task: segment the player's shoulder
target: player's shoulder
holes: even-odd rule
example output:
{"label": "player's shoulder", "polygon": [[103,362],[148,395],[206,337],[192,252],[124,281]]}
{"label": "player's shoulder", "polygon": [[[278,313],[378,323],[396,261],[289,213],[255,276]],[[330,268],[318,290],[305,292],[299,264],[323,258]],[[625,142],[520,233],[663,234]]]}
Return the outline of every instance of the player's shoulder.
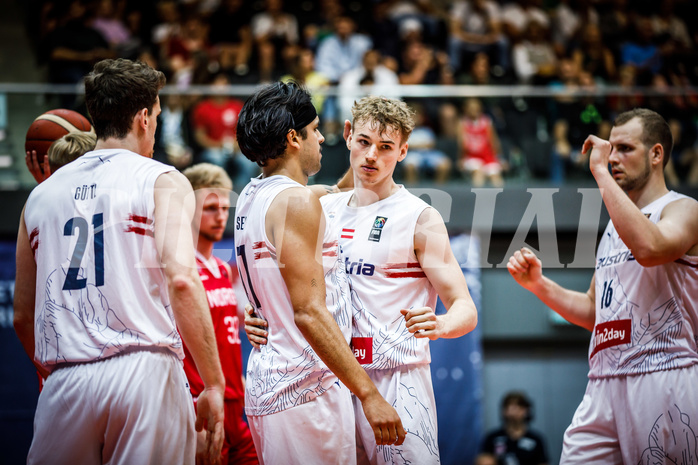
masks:
{"label": "player's shoulder", "polygon": [[277,193],[274,197],[269,206],[268,213],[274,214],[281,213],[289,219],[295,222],[301,222],[305,219],[302,216],[315,214],[322,210],[320,199],[309,189],[305,186],[300,185],[296,186],[289,186]]}
{"label": "player's shoulder", "polygon": [[348,191],[332,192],[327,194],[320,197],[320,201],[324,207],[341,204],[342,202],[346,203],[353,193],[353,189]]}
{"label": "player's shoulder", "polygon": [[666,204],[662,207],[662,211],[661,215],[662,219],[669,217],[680,219],[691,222],[698,221],[698,200],[683,194],[678,193],[671,191],[666,200]]}

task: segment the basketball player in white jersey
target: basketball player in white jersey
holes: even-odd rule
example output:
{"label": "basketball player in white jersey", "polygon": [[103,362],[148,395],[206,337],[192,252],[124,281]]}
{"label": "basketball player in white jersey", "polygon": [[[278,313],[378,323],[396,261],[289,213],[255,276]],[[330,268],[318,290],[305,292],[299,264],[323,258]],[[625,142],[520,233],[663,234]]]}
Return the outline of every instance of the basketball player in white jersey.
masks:
{"label": "basketball player in white jersey", "polygon": [[[191,223],[195,198],[187,179],[171,167],[151,160],[159,105],[158,91],[165,84],[165,76],[144,64],[121,59],[100,61],[85,79],[86,101],[98,138],[96,149],[57,171],[32,191],[22,214],[18,236],[14,326],[26,352],[46,380],[38,402],[28,463],[87,464],[194,463],[196,429],[207,428],[208,459],[219,458],[223,434],[223,379],[206,298],[195,266]],[[183,356],[181,332],[206,386],[199,398],[196,419],[181,360]]]}
{"label": "basketball player in white jersey", "polygon": [[[458,337],[474,329],[477,322],[477,313],[460,267],[451,250],[445,224],[437,211],[393,181],[393,174],[397,164],[405,158],[414,121],[413,113],[402,100],[366,96],[352,107],[353,123],[345,122],[344,135],[349,149],[354,191],[323,196],[321,202],[330,223],[340,229],[339,242],[342,248],[344,267],[351,280],[353,314],[352,345],[355,355],[382,394],[398,411],[405,427],[406,439],[403,445],[384,445],[376,442],[364,415],[359,408],[355,409],[358,440],[358,462],[375,464],[440,463],[435,402],[430,371],[429,339]],[[246,330],[250,330],[251,342],[264,343],[260,335],[246,320]],[[438,295],[448,310],[443,316],[434,314]],[[326,194],[328,189],[312,189],[318,195]],[[344,178],[339,184],[346,185]]]}
{"label": "basketball player in white jersey", "polygon": [[308,92],[294,83],[275,83],[262,88],[247,100],[239,116],[238,141],[244,155],[262,167],[263,175],[252,180],[241,192],[236,206],[235,239],[238,269],[248,298],[258,316],[267,322],[268,344],[252,350],[249,360],[245,396],[246,410],[258,455],[261,463],[346,464],[355,462],[354,415],[350,390],[359,399],[369,423],[374,440],[381,444],[403,443],[405,434],[398,414],[383,398],[354,357],[348,343],[351,331],[350,295],[339,246],[337,229],[329,228],[319,200],[306,186],[309,177],[320,170],[322,135],[318,129],[319,121]]}
{"label": "basketball player in white jersey", "polygon": [[[414,126],[414,113],[401,100],[370,96],[357,101],[352,109],[353,123],[345,122],[345,136],[350,155],[354,189],[349,192],[324,196],[321,200],[326,213],[341,230],[339,241],[343,251],[345,269],[351,281],[354,318],[352,336],[352,345],[356,356],[387,401],[395,406],[405,425],[406,439],[403,445],[379,445],[374,441],[363,414],[356,409],[360,461],[375,464],[394,464],[409,463],[432,464],[440,463],[435,402],[431,380],[429,340],[458,337],[476,328],[477,312],[468,290],[463,273],[451,250],[444,221],[436,210],[393,181],[395,167],[407,154],[409,136]],[[444,315],[435,315],[437,295],[448,309]]]}
{"label": "basketball player in white jersey", "polygon": [[583,464],[698,463],[697,437],[698,433],[698,346],[698,201],[667,189],[664,178],[664,169],[672,150],[673,142],[669,126],[660,115],[648,109],[636,109],[620,114],[616,119],[608,141],[589,135],[582,148],[583,153],[590,151],[590,167],[611,219],[598,246],[595,271],[589,290],[584,293],[563,288],[542,275],[540,260],[527,248],[517,251],[509,260],[508,269],[517,282],[570,322],[592,331],[589,353],[590,369],[586,392],[564,437],[561,464]]}

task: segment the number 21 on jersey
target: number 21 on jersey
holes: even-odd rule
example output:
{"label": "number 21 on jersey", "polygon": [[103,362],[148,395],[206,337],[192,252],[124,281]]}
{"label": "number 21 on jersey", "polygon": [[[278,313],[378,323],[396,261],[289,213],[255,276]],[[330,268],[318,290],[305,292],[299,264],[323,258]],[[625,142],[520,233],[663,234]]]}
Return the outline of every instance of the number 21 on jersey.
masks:
{"label": "number 21 on jersey", "polygon": [[[77,241],[72,253],[68,270],[65,281],[63,286],[63,290],[75,290],[87,288],[87,278],[78,278],[79,269],[88,243],[88,235],[89,226],[86,219],[81,217],[76,216],[66,222],[63,231],[64,236],[72,236],[78,233]],[[92,225],[93,229],[92,242],[94,254],[94,265],[95,285],[100,286],[104,285],[104,246],[103,223],[103,214],[99,213],[92,216]]]}

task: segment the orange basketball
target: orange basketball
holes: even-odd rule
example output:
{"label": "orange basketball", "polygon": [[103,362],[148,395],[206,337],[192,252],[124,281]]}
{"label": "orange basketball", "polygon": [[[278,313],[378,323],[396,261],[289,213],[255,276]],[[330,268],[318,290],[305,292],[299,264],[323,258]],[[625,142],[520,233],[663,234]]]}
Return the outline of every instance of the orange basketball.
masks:
{"label": "orange basketball", "polygon": [[37,154],[38,160],[42,160],[52,143],[70,132],[94,132],[89,120],[81,114],[75,111],[66,109],[55,109],[46,112],[35,119],[28,129],[25,139],[25,151],[35,150]]}

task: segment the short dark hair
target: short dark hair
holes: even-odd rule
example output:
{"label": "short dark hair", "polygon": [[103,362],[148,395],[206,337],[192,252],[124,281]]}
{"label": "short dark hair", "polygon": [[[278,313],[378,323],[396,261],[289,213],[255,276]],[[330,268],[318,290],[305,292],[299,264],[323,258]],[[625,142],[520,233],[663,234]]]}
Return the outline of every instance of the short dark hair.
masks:
{"label": "short dark hair", "polygon": [[532,402],[524,392],[520,391],[510,391],[502,398],[501,408],[503,412],[509,405],[514,404],[526,409],[528,413],[525,418],[525,421],[530,422],[533,418],[533,406]]}
{"label": "short dark hair", "polygon": [[290,130],[295,128],[303,139],[307,138],[306,124],[301,128],[296,127],[294,115],[307,114],[310,108],[314,110],[309,92],[302,86],[293,80],[287,83],[277,82],[263,86],[247,99],[238,117],[237,130],[237,140],[241,151],[250,160],[255,162],[260,166],[265,166],[268,160],[277,158],[284,154],[287,144],[287,135]]}
{"label": "short dark hair", "polygon": [[642,126],[642,135],[641,142],[649,149],[657,143],[661,144],[664,152],[663,165],[665,168],[671,156],[673,148],[673,137],[669,125],[663,117],[654,111],[644,108],[636,108],[622,113],[617,116],[614,122],[614,126],[622,126],[634,118],[638,118]]}
{"label": "short dark hair", "polygon": [[503,396],[501,408],[505,408],[511,404],[515,404],[525,408],[530,409],[531,407],[531,402],[528,398],[523,392],[517,391],[512,391]]}
{"label": "short dark hair", "polygon": [[166,79],[163,73],[152,68],[143,62],[120,58],[103,60],[94,65],[93,70],[85,77],[85,94],[87,109],[92,121],[98,139],[104,139],[113,138],[122,139],[126,137],[131,128],[134,116],[145,107],[151,113],[157,101],[160,89],[165,85]]}

